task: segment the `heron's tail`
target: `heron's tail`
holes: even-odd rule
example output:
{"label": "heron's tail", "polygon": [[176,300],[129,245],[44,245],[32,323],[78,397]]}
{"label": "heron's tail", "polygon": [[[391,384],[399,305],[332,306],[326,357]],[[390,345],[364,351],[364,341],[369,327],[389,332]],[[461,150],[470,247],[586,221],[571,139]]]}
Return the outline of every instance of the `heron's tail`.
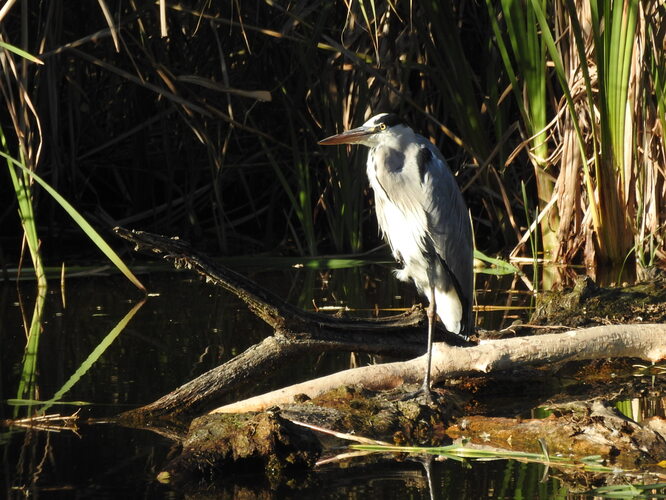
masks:
{"label": "heron's tail", "polygon": [[447,331],[457,334],[466,339],[465,322],[463,316],[463,306],[454,287],[452,287],[447,291],[435,289],[435,298],[437,314],[444,325]]}

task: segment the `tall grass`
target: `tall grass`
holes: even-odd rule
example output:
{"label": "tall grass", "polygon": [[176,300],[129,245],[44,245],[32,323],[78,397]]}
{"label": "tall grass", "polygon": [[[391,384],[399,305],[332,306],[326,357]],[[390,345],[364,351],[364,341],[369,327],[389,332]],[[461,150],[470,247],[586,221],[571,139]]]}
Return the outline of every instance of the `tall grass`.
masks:
{"label": "tall grass", "polygon": [[[648,168],[660,184],[664,179],[655,164],[640,155],[641,144],[645,145],[643,134],[651,127],[649,121],[644,128],[636,126],[645,118],[641,110],[653,108],[652,96],[646,89],[650,84],[646,71],[650,68],[644,37],[641,31],[649,28],[649,18],[644,17],[638,23],[638,16],[651,6],[644,2],[640,10],[638,0],[593,2],[568,0],[547,5],[535,0],[526,3],[536,14],[534,20],[552,63],[557,84],[564,97],[556,101],[558,89],[553,86],[551,102],[559,102],[550,111],[549,129],[554,153],[548,160],[548,169],[558,173],[554,193],[560,218],[555,255],[557,259],[569,262],[579,255],[591,268],[598,263],[621,266],[640,238],[642,222],[635,218],[639,210],[637,199],[643,198],[643,186],[637,185],[636,181]],[[511,34],[515,28],[507,20],[506,27]],[[535,57],[529,61],[541,61]]]}
{"label": "tall grass", "polygon": [[[534,3],[517,0],[504,0],[500,2],[502,16],[506,24],[506,29],[502,30],[497,21],[499,14],[493,1],[487,0],[486,4],[491,18],[492,29],[515,99],[516,106],[520,113],[520,122],[525,140],[519,147],[527,146],[527,157],[534,167],[536,190],[539,210],[545,210],[554,194],[555,178],[550,171],[548,131],[547,126],[548,116],[547,85],[548,73],[546,44],[540,34]],[[540,227],[543,250],[548,254],[553,255],[557,248],[556,231],[558,223],[556,211],[551,211],[546,220]],[[546,2],[541,1],[537,4],[540,9],[545,9]]]}
{"label": "tall grass", "polygon": [[631,67],[640,63],[633,58],[637,22],[638,0],[629,0],[621,2],[601,1],[602,13],[597,10],[597,3],[590,2],[591,23],[594,45],[594,61],[597,71],[599,99],[600,148],[603,160],[598,162],[597,181],[600,194],[599,200],[601,220],[597,229],[601,258],[616,263],[621,262],[634,245],[630,221],[635,214],[634,197],[634,179],[637,171],[634,167],[633,157],[635,152],[634,114],[626,111],[636,105],[637,89],[633,84],[630,94]]}
{"label": "tall grass", "polygon": [[[61,3],[37,2],[41,9],[7,10],[3,38],[39,55],[44,67],[28,67],[22,82],[40,123],[48,123],[40,164],[48,183],[83,211],[101,210],[119,223],[182,236],[222,253],[247,253],[268,250],[300,254],[359,252],[379,244],[364,175],[364,151],[318,149],[316,139],[362,123],[371,113],[396,110],[441,148],[459,179],[472,213],[479,248],[497,252],[518,245],[513,254],[528,253],[529,232],[520,185],[524,181],[530,204],[538,208],[539,246],[545,257],[562,262],[621,263],[634,247],[641,262],[656,262],[664,257],[664,140],[664,32],[660,7],[647,1],[531,0],[489,0],[484,4],[454,1],[396,2],[385,0],[334,2],[319,0],[301,3],[256,2],[176,3],[103,2],[76,7]],[[64,222],[49,199],[39,198],[37,216],[48,214],[51,235],[63,234]],[[33,119],[28,144],[36,144],[37,122]]]}
{"label": "tall grass", "polygon": [[[35,173],[42,148],[42,129],[40,119],[29,91],[29,64],[42,63],[26,51],[0,39],[0,66],[4,74],[0,81],[0,89],[6,105],[6,114],[12,125],[12,135],[10,139],[0,124],[0,155],[5,161],[18,211],[22,232],[22,240],[20,261],[23,265],[23,249],[27,247],[35,276],[37,290],[33,311],[30,317],[21,303],[26,335],[26,344],[23,357],[21,375],[17,392],[17,399],[35,400],[38,396],[37,380],[39,345],[43,326],[42,319],[47,291],[47,282],[42,253],[42,248],[37,226],[34,181],[40,184],[114,264],[140,289],[145,292],[144,287],[119,257],[83,217],[54,189]],[[25,24],[22,29],[25,36]]]}
{"label": "tall grass", "polygon": [[[24,76],[26,69],[27,61],[35,62],[35,58],[26,52],[3,41],[0,47],[0,66],[3,72],[3,78],[0,82],[0,87],[17,139],[11,147],[3,129],[0,124],[0,155],[5,160],[18,208],[18,212],[23,234],[21,256],[23,256],[23,249],[27,246],[35,276],[37,285],[35,304],[30,318],[22,304],[22,313],[25,327],[26,345],[23,356],[21,376],[17,392],[17,398],[34,399],[36,391],[37,358],[42,327],[42,318],[47,290],[47,282],[41,253],[36,220],[31,176],[30,171],[25,165],[28,161],[33,167],[38,160],[41,147],[39,139],[40,133],[37,133],[37,145],[32,142],[35,135],[31,125],[39,124],[34,107],[26,89]],[[19,56],[19,62],[15,61],[14,56]],[[14,153],[20,160],[13,158]]]}

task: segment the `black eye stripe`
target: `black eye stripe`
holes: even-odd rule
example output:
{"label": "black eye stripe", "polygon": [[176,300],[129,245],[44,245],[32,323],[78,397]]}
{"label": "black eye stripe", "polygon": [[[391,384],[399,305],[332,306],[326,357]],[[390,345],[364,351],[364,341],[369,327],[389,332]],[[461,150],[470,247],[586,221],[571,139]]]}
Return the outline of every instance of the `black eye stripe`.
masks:
{"label": "black eye stripe", "polygon": [[384,116],[383,116],[378,120],[377,125],[380,126],[383,124],[387,127],[391,127],[400,124],[404,123],[402,119],[398,115],[393,113],[390,113]]}

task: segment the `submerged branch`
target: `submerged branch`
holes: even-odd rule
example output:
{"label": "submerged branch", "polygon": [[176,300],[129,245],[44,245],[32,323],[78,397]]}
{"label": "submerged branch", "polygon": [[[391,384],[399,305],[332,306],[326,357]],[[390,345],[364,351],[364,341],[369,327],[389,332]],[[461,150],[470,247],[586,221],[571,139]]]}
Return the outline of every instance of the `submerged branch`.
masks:
{"label": "submerged branch", "polygon": [[405,313],[389,317],[365,319],[340,317],[305,311],[287,302],[275,294],[242,275],[214,261],[210,258],[194,250],[188,243],[178,239],[141,231],[128,230],[117,226],[114,231],[121,237],[135,244],[135,250],[148,252],[162,256],[166,260],[171,261],[176,268],[187,268],[196,272],[210,282],[227,290],[246,303],[252,312],[276,330],[300,331],[315,328],[326,328],[356,332],[364,332],[370,329],[376,329],[389,334],[397,333],[417,327],[424,327],[425,315],[419,307]]}
{"label": "submerged branch", "polygon": [[169,238],[164,236],[141,231],[128,230],[121,227],[115,227],[114,232],[123,238],[135,244],[135,251],[146,251],[156,254],[173,263],[176,268],[187,268],[195,271],[206,278],[206,280],[224,288],[232,292],[247,304],[251,311],[271,326],[276,327],[280,322],[282,315],[280,311],[287,311],[293,314],[292,307],[276,295],[266,289],[259,287],[252,281],[230,269],[217,265],[210,259],[198,253],[186,242],[177,238]]}

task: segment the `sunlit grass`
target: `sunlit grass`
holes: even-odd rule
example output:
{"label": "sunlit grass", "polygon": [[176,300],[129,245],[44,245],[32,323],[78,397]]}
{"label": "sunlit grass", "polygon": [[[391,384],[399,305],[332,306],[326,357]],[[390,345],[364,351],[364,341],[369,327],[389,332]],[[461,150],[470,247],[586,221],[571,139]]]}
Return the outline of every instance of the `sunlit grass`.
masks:
{"label": "sunlit grass", "polygon": [[[19,161],[14,159],[9,153],[9,147],[3,130],[0,126],[0,141],[3,151],[0,151],[0,155],[5,159],[18,204],[18,210],[24,237],[24,241],[27,245],[31,258],[37,285],[37,292],[32,315],[28,315],[25,306],[22,307],[23,320],[26,337],[26,344],[22,360],[21,375],[17,391],[17,398],[34,398],[36,391],[36,377],[38,362],[39,345],[42,329],[42,319],[47,290],[47,282],[40,250],[40,244],[34,212],[33,193],[27,168]],[[9,50],[6,46],[2,48]]]}
{"label": "sunlit grass", "polygon": [[[544,38],[540,35],[534,3],[509,0],[503,0],[500,4],[507,30],[501,30],[497,21],[498,15],[494,2],[487,0],[486,4],[491,18],[491,25],[500,54],[515,97],[515,103],[520,113],[522,126],[527,137],[527,157],[534,167],[538,210],[545,210],[554,193],[555,177],[547,171],[550,166],[549,155],[548,104],[547,85],[548,76],[547,53]],[[557,217],[555,210],[551,210],[546,223],[540,224],[544,253],[555,254],[557,243],[556,237]],[[521,142],[518,147],[523,150],[525,143]],[[545,2],[540,2],[540,8],[545,8]]]}
{"label": "sunlit grass", "polygon": [[[35,399],[37,392],[37,378],[39,346],[43,325],[42,321],[47,292],[46,286],[38,286],[32,315],[29,320],[25,311],[23,311],[24,323],[26,331],[26,344],[22,361],[21,375],[16,394],[17,399]],[[16,409],[13,416],[17,415]]]}
{"label": "sunlit grass", "polygon": [[654,484],[625,484],[604,486],[590,490],[586,493],[591,496],[602,498],[635,499],[637,500],[646,499],[661,499],[666,498],[666,483],[656,483]]}
{"label": "sunlit grass", "polygon": [[570,457],[556,456],[545,453],[535,453],[521,452],[474,446],[467,444],[455,444],[437,447],[402,446],[386,445],[370,445],[361,444],[349,446],[353,449],[385,453],[404,453],[433,455],[458,461],[468,460],[472,461],[515,460],[528,463],[537,463],[565,468],[571,468],[589,472],[613,473],[619,471],[615,468],[604,465],[602,457],[598,456],[591,456],[575,459]]}

